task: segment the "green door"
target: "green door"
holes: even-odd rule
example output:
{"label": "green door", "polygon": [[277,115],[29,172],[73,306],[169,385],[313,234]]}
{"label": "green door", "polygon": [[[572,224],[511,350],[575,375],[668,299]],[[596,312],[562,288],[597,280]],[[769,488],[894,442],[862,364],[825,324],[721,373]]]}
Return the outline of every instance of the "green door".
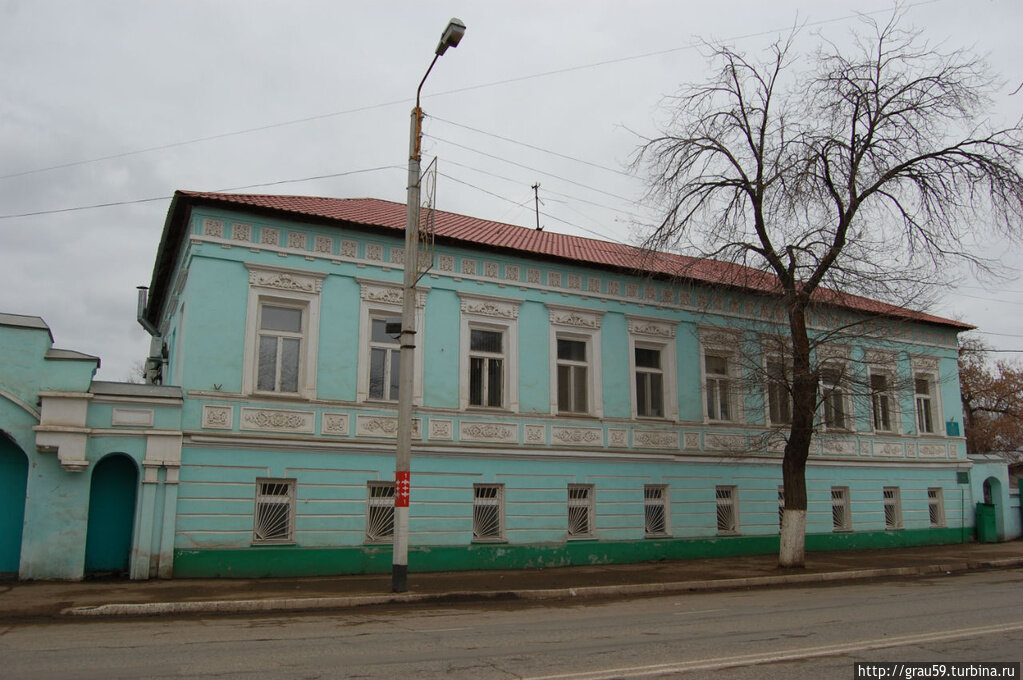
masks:
{"label": "green door", "polygon": [[28,474],[28,460],[22,450],[4,434],[0,431],[0,575],[16,576],[19,570]]}
{"label": "green door", "polygon": [[136,466],[130,458],[122,455],[112,455],[101,460],[94,469],[91,482],[85,561],[85,573],[124,573],[128,571],[132,539],[138,478]]}

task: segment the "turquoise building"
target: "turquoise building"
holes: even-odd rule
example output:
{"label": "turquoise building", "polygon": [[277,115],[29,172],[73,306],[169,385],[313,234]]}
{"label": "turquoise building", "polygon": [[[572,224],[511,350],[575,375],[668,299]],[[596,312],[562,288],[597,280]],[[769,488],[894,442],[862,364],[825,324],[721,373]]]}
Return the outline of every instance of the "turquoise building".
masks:
{"label": "turquoise building", "polygon": [[[0,344],[19,358],[0,370],[0,496],[5,501],[0,570],[27,578],[78,578],[95,571],[122,571],[134,578],[382,573],[391,570],[399,349],[393,325],[401,315],[405,205],[376,200],[177,192],[171,204],[140,321],[154,337],[148,386],[93,382],[97,359],[55,349],[40,319],[0,315]],[[621,245],[512,226],[449,213],[437,213],[429,269],[419,282],[409,552],[410,571],[541,567],[777,551],[782,451],[790,409],[784,384],[783,315],[745,269],[675,256],[651,256]],[[976,498],[962,433],[956,348],[965,324],[838,294],[814,316],[817,333],[851,324],[858,329],[819,350],[824,383],[819,429],[808,468],[808,550],[963,542],[972,539]]]}

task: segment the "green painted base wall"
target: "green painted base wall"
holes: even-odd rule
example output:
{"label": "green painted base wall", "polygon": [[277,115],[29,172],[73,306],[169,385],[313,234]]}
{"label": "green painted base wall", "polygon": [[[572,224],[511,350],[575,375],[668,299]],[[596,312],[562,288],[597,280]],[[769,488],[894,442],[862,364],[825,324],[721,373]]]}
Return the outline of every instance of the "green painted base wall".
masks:
{"label": "green painted base wall", "polygon": [[[543,545],[476,544],[468,546],[411,547],[409,551],[409,572],[417,572],[502,569],[531,569],[581,565],[631,563],[669,559],[693,559],[775,553],[779,547],[778,536],[738,536],[703,539],[672,539],[617,542],[585,541]],[[391,569],[391,550],[389,546],[366,546],[351,548],[304,548],[295,545],[224,550],[175,550],[174,578],[234,577],[239,578],[326,576],[337,575],[389,573]],[[885,548],[962,543],[971,539],[973,530],[956,528],[873,532],[813,534],[806,536],[807,551]]]}

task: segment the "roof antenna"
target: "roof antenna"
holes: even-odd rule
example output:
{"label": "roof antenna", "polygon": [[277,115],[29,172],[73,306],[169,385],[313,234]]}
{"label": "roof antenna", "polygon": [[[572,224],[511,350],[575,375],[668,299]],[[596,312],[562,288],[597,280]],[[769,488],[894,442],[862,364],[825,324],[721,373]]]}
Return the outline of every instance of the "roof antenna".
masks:
{"label": "roof antenna", "polygon": [[536,220],[536,224],[535,231],[543,231],[543,227],[540,226],[539,221],[539,206],[540,202],[538,196],[538,190],[541,184],[537,183],[531,186],[534,191],[535,205]]}

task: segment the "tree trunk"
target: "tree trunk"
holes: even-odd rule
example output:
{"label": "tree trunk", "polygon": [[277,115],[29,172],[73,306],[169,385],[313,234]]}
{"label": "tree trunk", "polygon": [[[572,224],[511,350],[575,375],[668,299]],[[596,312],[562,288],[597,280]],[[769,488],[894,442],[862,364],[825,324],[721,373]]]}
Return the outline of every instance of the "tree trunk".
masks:
{"label": "tree trunk", "polygon": [[790,305],[789,314],[793,359],[792,387],[793,417],[788,440],[784,449],[783,472],[784,507],[782,520],[779,567],[805,567],[805,536],[807,501],[805,472],[814,428],[814,417],[816,409],[818,381],[811,364],[810,347],[805,320],[805,302],[797,299]]}

